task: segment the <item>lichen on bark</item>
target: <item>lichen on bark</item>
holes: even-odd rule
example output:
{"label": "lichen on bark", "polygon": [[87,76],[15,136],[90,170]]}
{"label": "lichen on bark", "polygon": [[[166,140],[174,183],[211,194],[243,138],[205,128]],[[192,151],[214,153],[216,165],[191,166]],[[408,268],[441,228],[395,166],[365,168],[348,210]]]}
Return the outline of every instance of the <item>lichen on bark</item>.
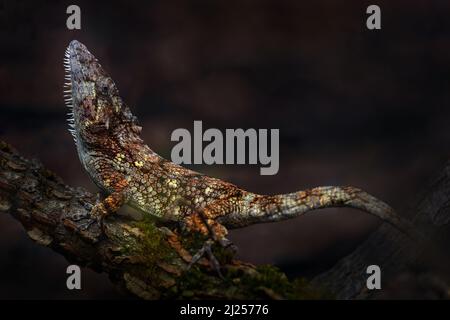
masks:
{"label": "lichen on bark", "polygon": [[[42,166],[38,161],[24,159],[11,147],[0,140],[0,211],[9,213],[22,223],[31,239],[60,253],[69,260],[101,272],[106,272],[115,283],[138,297],[146,299],[194,299],[206,298],[229,299],[279,299],[316,298],[328,297],[302,279],[291,281],[279,270],[272,266],[258,267],[235,259],[231,253],[216,245],[213,250],[222,264],[223,280],[204,258],[191,268],[187,268],[193,253],[200,248],[205,238],[197,234],[191,234],[156,224],[154,219],[144,215],[142,219],[137,221],[117,214],[105,220],[103,229],[91,219],[89,212],[97,197],[81,188],[69,187],[56,175]],[[86,228],[92,222],[91,226]]]}

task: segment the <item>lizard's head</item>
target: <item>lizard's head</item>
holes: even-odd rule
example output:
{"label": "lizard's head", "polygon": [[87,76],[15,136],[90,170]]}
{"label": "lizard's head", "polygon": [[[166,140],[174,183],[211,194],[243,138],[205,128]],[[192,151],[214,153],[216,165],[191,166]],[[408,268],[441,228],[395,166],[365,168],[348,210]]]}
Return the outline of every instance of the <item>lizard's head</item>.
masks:
{"label": "lizard's head", "polygon": [[137,132],[139,128],[135,123],[135,119],[132,115],[128,107],[123,103],[115,84],[96,59],[83,44],[74,39],[69,45],[65,54],[64,64],[66,73],[65,77],[66,81],[65,100],[70,109],[69,118],[70,131],[74,137],[78,144],[88,145],[93,148],[98,144],[102,144],[105,138],[110,137],[118,131],[127,128]]}

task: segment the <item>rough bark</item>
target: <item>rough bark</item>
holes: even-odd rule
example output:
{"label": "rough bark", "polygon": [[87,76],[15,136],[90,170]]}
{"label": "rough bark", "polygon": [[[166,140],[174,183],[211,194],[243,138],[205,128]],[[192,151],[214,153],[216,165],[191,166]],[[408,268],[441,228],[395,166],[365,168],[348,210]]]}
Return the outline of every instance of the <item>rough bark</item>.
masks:
{"label": "rough bark", "polygon": [[187,270],[192,254],[202,247],[204,239],[197,235],[185,234],[180,235],[164,226],[158,226],[149,217],[138,221],[118,215],[110,216],[104,221],[103,233],[95,221],[89,228],[85,227],[92,222],[89,212],[98,197],[81,188],[73,188],[64,184],[61,178],[43,167],[38,161],[24,159],[10,146],[0,140],[0,212],[8,212],[21,222],[31,239],[64,255],[69,261],[108,273],[113,281],[133,294],[144,299],[175,298],[256,299],[307,298],[311,299],[323,297],[327,294],[312,287],[301,278],[290,282],[283,273],[272,267],[258,267],[233,259],[228,250],[217,247],[214,253],[223,266],[222,271],[225,279],[221,279],[204,258]]}
{"label": "rough bark", "polygon": [[[288,280],[285,275],[271,266],[259,267],[234,259],[228,250],[215,248],[215,253],[221,262],[225,279],[221,279],[205,260],[188,270],[187,266],[193,253],[201,247],[203,239],[195,235],[181,234],[176,230],[161,226],[149,218],[137,221],[118,215],[106,218],[103,233],[96,223],[86,228],[91,221],[89,212],[97,197],[81,188],[75,188],[65,185],[61,179],[41,165],[38,161],[24,159],[11,147],[0,140],[0,212],[8,212],[21,222],[31,238],[41,245],[46,246],[64,255],[69,261],[108,273],[113,281],[133,294],[144,299],[174,298],[273,299],[286,299],[345,298],[365,297],[369,294],[364,290],[367,276],[365,272],[367,266],[374,263],[382,266],[384,272],[395,274],[407,265],[418,260],[421,245],[415,243],[387,225],[381,226],[359,247],[329,270],[318,276],[310,283],[302,279]],[[448,166],[419,203],[415,220],[434,229],[449,223],[450,170]]]}
{"label": "rough bark", "polygon": [[[371,234],[369,238],[361,244],[358,248],[335,264],[332,268],[313,278],[312,283],[319,283],[330,289],[339,299],[364,298],[377,298],[376,291],[368,291],[366,287],[367,274],[365,269],[370,265],[377,265],[381,267],[383,277],[391,281],[400,275],[405,275],[413,270],[420,270],[419,272],[413,271],[413,281],[417,281],[424,291],[431,287],[436,292],[432,297],[445,298],[450,298],[450,287],[443,278],[436,277],[434,269],[445,269],[448,265],[449,256],[448,251],[450,211],[450,162],[445,167],[431,182],[417,198],[415,202],[403,216],[411,220],[423,236],[418,242],[412,241],[389,225],[384,224]],[[440,268],[433,267],[435,263],[440,264]],[[448,277],[448,270],[441,276]],[[426,294],[417,296],[422,299]]]}

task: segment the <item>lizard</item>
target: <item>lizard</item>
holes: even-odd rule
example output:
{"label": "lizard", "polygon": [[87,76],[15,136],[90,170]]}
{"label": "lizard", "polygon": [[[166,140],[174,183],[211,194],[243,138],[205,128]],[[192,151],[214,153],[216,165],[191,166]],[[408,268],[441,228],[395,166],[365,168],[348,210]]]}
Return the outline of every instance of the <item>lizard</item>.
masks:
{"label": "lizard", "polygon": [[[128,106],[124,103],[114,82],[93,54],[80,41],[72,40],[66,50],[64,60],[66,87],[64,93],[65,101],[70,109],[68,120],[81,164],[95,184],[105,193],[106,197],[92,206],[90,213],[97,221],[101,221],[110,214],[116,212],[125,204],[138,209],[146,214],[168,221],[179,223],[189,232],[199,232],[224,245],[231,243],[226,239],[228,229],[239,228],[258,223],[273,222],[289,219],[303,215],[314,210],[333,207],[344,207],[360,209],[381,219],[408,234],[412,234],[412,224],[399,216],[389,205],[364,191],[350,186],[323,186],[286,194],[274,195],[260,195],[242,189],[231,183],[193,171],[163,158],[146,145],[140,136],[142,128]],[[211,242],[208,242],[192,259],[192,263],[205,254],[209,255],[212,261],[216,261],[211,252]]]}

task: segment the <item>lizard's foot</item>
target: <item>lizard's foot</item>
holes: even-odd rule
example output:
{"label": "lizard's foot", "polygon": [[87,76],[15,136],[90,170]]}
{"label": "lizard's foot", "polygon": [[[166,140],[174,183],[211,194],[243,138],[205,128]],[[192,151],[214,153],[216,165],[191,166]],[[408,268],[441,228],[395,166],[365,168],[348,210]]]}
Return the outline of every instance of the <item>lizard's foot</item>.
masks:
{"label": "lizard's foot", "polygon": [[104,220],[109,214],[109,213],[103,202],[97,202],[92,208],[90,212],[91,219],[88,227],[93,224],[96,223],[99,227],[102,232],[104,232]]}
{"label": "lizard's foot", "polygon": [[[86,216],[84,216],[78,219],[72,219],[77,222],[77,226],[81,231],[85,231],[87,230],[94,224],[95,220],[90,219],[90,217]],[[84,222],[78,222],[83,220],[88,220]]]}
{"label": "lizard's foot", "polygon": [[[212,248],[213,244],[217,243],[225,250],[231,249],[232,257],[237,251],[236,246],[228,239],[224,237],[221,232],[220,235],[216,232],[217,228],[209,226],[208,230],[211,238],[205,241],[202,247],[198,252],[194,254],[188,266],[188,269],[206,255],[212,268],[216,271],[220,278],[224,279],[223,275],[221,271],[221,265],[217,258],[213,255]],[[218,226],[222,227],[218,231],[223,232],[222,228],[225,228],[217,223],[216,227]]]}
{"label": "lizard's foot", "polygon": [[89,221],[82,225],[83,230],[86,230],[95,223],[96,223],[103,234],[105,231],[104,221],[106,217],[113,213],[117,212],[123,204],[125,200],[123,193],[117,192],[111,194],[102,201],[98,197],[95,205],[91,208],[90,212]]}
{"label": "lizard's foot", "polygon": [[187,269],[189,269],[200,260],[203,256],[207,255],[207,257],[209,261],[211,266],[218,274],[220,278],[224,279],[224,278],[220,269],[220,264],[216,257],[214,255],[211,248],[214,242],[212,239],[208,239],[204,244],[200,250],[194,255],[192,257],[191,261],[188,266]]}
{"label": "lizard's foot", "polygon": [[[221,270],[221,266],[218,260],[214,255],[212,251],[212,245],[217,242],[223,249],[232,249],[232,256],[237,252],[236,248],[230,240],[226,239],[227,229],[213,218],[214,216],[206,209],[195,212],[186,217],[183,225],[188,231],[192,232],[193,231],[208,236],[208,240],[206,240],[202,248],[194,254],[188,266],[188,269],[206,255],[212,268],[215,269],[219,276],[224,279]],[[229,256],[227,251],[226,256]]]}
{"label": "lizard's foot", "polygon": [[187,268],[188,270],[201,259],[201,258],[205,256],[207,257],[211,267],[215,270],[221,279],[224,279],[223,275],[221,271],[221,265],[220,263],[212,251],[212,247],[214,243],[219,243],[223,249],[232,249],[232,255],[234,255],[237,250],[234,244],[229,240],[225,238],[215,239],[217,240],[210,239],[206,240],[203,245],[201,249],[194,254]]}
{"label": "lizard's foot", "polygon": [[103,221],[105,217],[109,214],[103,203],[99,200],[97,200],[97,203],[91,207],[89,213],[73,217],[72,219],[77,222],[77,225],[80,230],[85,231],[89,229],[92,225],[97,224],[100,230],[104,231],[104,226]]}

